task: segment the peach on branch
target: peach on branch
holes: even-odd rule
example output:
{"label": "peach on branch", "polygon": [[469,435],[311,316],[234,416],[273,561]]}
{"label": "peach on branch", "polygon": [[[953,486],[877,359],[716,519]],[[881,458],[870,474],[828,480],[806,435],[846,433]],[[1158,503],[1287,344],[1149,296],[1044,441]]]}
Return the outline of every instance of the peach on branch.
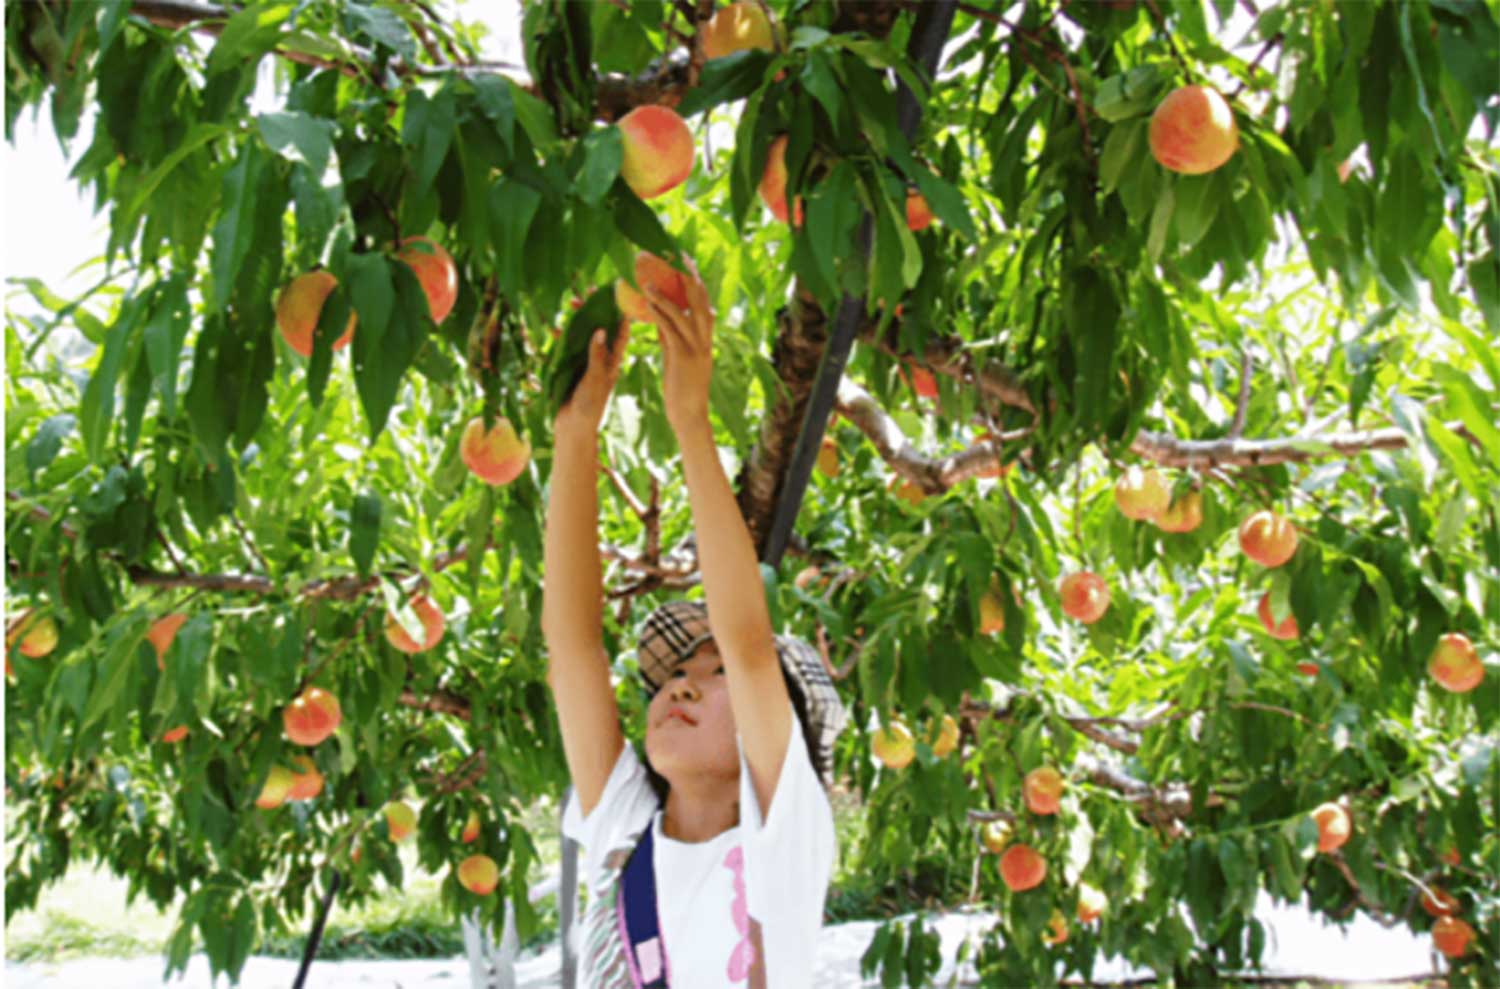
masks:
{"label": "peach on branch", "polygon": [[980,617],[979,630],[981,634],[991,635],[1003,632],[1005,625],[1004,607],[999,595],[998,588],[994,585],[981,596],[979,603],[979,613]]}
{"label": "peach on branch", "polygon": [[655,198],[680,185],[692,171],[695,158],[693,139],[687,125],[676,112],[664,106],[650,104],[635,108],[617,122],[622,135],[623,153],[620,174],[637,196],[643,200]]}
{"label": "peach on branch", "polygon": [[1340,804],[1329,802],[1320,805],[1312,811],[1312,816],[1318,827],[1318,851],[1325,853],[1333,851],[1343,846],[1348,840],[1352,832],[1352,825],[1347,811]]}
{"label": "peach on branch", "polygon": [[463,461],[472,473],[487,484],[499,486],[512,482],[522,473],[529,461],[531,450],[529,443],[521,439],[507,418],[500,416],[487,432],[482,417],[472,418],[466,426],[460,444],[460,454]]}
{"label": "peach on branch", "polygon": [[1086,924],[1091,923],[1102,915],[1108,904],[1107,896],[1103,892],[1087,883],[1080,883],[1077,905],[1077,918],[1080,923]]}
{"label": "peach on branch", "polygon": [[1203,519],[1201,495],[1194,490],[1173,501],[1155,520],[1155,524],[1163,531],[1173,533],[1185,533],[1195,531],[1201,524]]}
{"label": "peach on branch", "polygon": [[1482,682],[1484,674],[1483,666],[1471,641],[1462,633],[1449,633],[1441,636],[1428,662],[1428,672],[1436,682],[1451,692],[1464,693],[1474,689]]}
{"label": "peach on branch", "polygon": [[887,484],[887,490],[901,500],[914,507],[920,506],[927,494],[918,483],[897,475],[891,478]]}
{"label": "peach on branch", "polygon": [[1262,510],[1254,513],[1244,520],[1238,530],[1239,543],[1246,556],[1263,566],[1274,568],[1286,563],[1295,553],[1298,543],[1298,536],[1295,528],[1288,520],[1269,510]]}
{"label": "peach on branch", "polygon": [[1107,584],[1097,575],[1089,571],[1082,571],[1063,578],[1059,586],[1062,610],[1069,616],[1085,624],[1091,624],[1099,620],[1107,611],[1110,601],[1110,593]]}
{"label": "peach on branch", "polygon": [[289,769],[276,764],[271,769],[255,802],[256,806],[262,809],[274,809],[282,805],[287,799],[294,782],[294,775]]}
{"label": "peach on branch", "polygon": [[163,733],[161,741],[167,744],[174,744],[181,741],[188,735],[189,731],[188,726],[184,725],[180,725],[172,728]]}
{"label": "peach on branch", "polygon": [[1451,866],[1458,866],[1461,861],[1460,853],[1456,847],[1450,846],[1439,854],[1440,860],[1444,863]]}
{"label": "peach on branch", "polygon": [[402,241],[402,249],[395,255],[412,269],[426,297],[430,315],[434,323],[441,323],[452,310],[458,296],[458,280],[456,266],[450,254],[440,245],[425,237],[409,237]]}
{"label": "peach on branch", "polygon": [[458,867],[457,874],[460,884],[474,894],[483,896],[491,894],[498,884],[499,870],[495,860],[481,853],[467,857]]}
{"label": "peach on branch", "polygon": [[929,728],[929,744],[935,757],[942,758],[947,756],[957,749],[960,739],[960,731],[958,723],[951,715],[945,714],[940,721],[935,738]]}
{"label": "peach on branch", "polygon": [[1155,520],[1169,507],[1171,496],[1170,488],[1164,476],[1156,468],[1144,469],[1133,465],[1117,480],[1114,490],[1115,503],[1120,512],[1130,519],[1144,521]]}
{"label": "peach on branch", "polygon": [[617,279],[615,286],[616,303],[626,317],[633,322],[655,323],[646,292],[653,289],[659,292],[680,309],[690,310],[687,276],[656,255],[643,251],[637,254],[634,262],[633,275],[637,289],[623,279]]}
{"label": "peach on branch", "polygon": [[481,822],[477,809],[470,809],[461,833],[461,842],[467,844],[475,841],[479,838]]}
{"label": "peach on branch", "polygon": [[1049,930],[1042,933],[1042,941],[1049,946],[1061,945],[1067,941],[1069,933],[1066,920],[1059,910],[1054,909],[1049,920]]}
{"label": "peach on branch", "polygon": [[905,206],[905,216],[909,231],[918,232],[926,229],[933,222],[934,216],[927,202],[920,192],[914,190],[908,190]]}
{"label": "peach on branch", "polygon": [[771,22],[757,3],[742,0],[718,9],[703,28],[700,37],[703,53],[706,60],[724,57],[739,51],[753,49],[774,51],[774,37]]}
{"label": "peach on branch", "polygon": [[[774,140],[768,148],[767,160],[758,189],[761,200],[777,219],[784,223],[788,221],[789,211],[786,199],[786,189],[788,182],[788,174],[785,160],[787,137],[783,135]],[[802,198],[798,197],[795,204],[795,226],[801,227],[804,215]]]}
{"label": "peach on branch", "polygon": [[1009,843],[1012,835],[1012,826],[1004,820],[994,820],[986,823],[981,830],[981,842],[990,853],[997,854],[1002,853]]}
{"label": "peach on branch", "polygon": [[404,802],[398,800],[387,804],[384,810],[389,835],[392,841],[399,843],[405,841],[414,834],[417,821],[416,813],[411,806]]}
{"label": "peach on branch", "polygon": [[1163,167],[1182,174],[1195,175],[1211,172],[1226,163],[1238,147],[1237,123],[1228,104],[1217,91],[1203,86],[1192,85],[1179,88],[1167,96],[1153,113],[1149,127],[1149,143],[1153,156]]}
{"label": "peach on branch", "polygon": [[1025,803],[1031,812],[1040,815],[1056,814],[1060,806],[1060,798],[1064,789],[1065,782],[1061,774],[1053,767],[1040,767],[1028,773],[1023,780],[1023,792]]}
{"label": "peach on branch", "polygon": [[1012,892],[1026,891],[1039,885],[1044,881],[1047,870],[1045,859],[1035,849],[1023,844],[1011,845],[1001,856],[998,867],[1002,879]]}
{"label": "peach on branch", "polygon": [[1318,665],[1313,661],[1299,661],[1296,665],[1296,669],[1301,673],[1308,676],[1317,676],[1320,670]]}
{"label": "peach on branch", "polygon": [[1432,935],[1435,948],[1450,959],[1462,958],[1467,952],[1469,944],[1476,936],[1474,929],[1465,921],[1456,917],[1446,916],[1438,919],[1432,927]]}
{"label": "peach on branch", "polygon": [[1268,634],[1279,640],[1296,640],[1299,636],[1299,628],[1295,616],[1290,613],[1279,623],[1275,622],[1272,609],[1271,595],[1268,591],[1261,598],[1257,611],[1258,617]]}
{"label": "peach on branch", "polygon": [[933,372],[907,359],[903,361],[905,367],[901,372],[902,377],[909,385],[919,398],[934,399],[938,397],[939,391],[937,382]]}
{"label": "peach on branch", "polygon": [[1426,912],[1434,918],[1458,914],[1461,906],[1457,899],[1436,885],[1430,886],[1421,898],[1421,905]]}
{"label": "peach on branch", "polygon": [[839,448],[833,437],[825,435],[821,441],[816,463],[818,470],[826,477],[831,479],[837,476],[840,467]]}
{"label": "peach on branch", "polygon": [[[325,301],[337,284],[337,278],[328,271],[318,270],[295,277],[279,294],[275,308],[277,325],[288,346],[303,357],[310,357],[313,350],[314,333]],[[357,319],[352,307],[343,332],[332,344],[332,349],[336,351],[348,345],[354,333]]]}
{"label": "peach on branch", "polygon": [[27,609],[18,615],[7,630],[6,641],[7,652],[19,641],[19,650],[21,654],[30,658],[41,658],[50,654],[57,646],[59,639],[59,632],[55,620],[49,616],[39,615],[33,610]]}
{"label": "peach on branch", "polygon": [[336,696],[319,687],[313,686],[307,688],[283,710],[283,721],[288,738],[296,744],[307,746],[316,746],[334,733],[341,721],[341,710]]}
{"label": "peach on branch", "polygon": [[915,755],[915,740],[909,728],[901,720],[893,719],[889,725],[878,730],[872,740],[872,751],[879,762],[887,768],[897,770],[904,768],[912,761]]}
{"label": "peach on branch", "polygon": [[146,633],[146,638],[155,650],[159,669],[164,669],[164,657],[171,646],[178,632],[187,619],[187,614],[178,612],[166,615],[153,623]]}
{"label": "peach on branch", "polygon": [[286,800],[297,801],[313,799],[321,793],[324,785],[324,777],[311,758],[305,755],[300,755],[293,758],[292,762],[296,768],[293,773],[293,781],[286,795]]}
{"label": "peach on branch", "polygon": [[388,612],[384,628],[386,638],[393,647],[402,652],[413,654],[433,648],[441,639],[445,630],[445,616],[437,604],[424,594],[417,594],[409,602],[421,623],[423,634],[421,641],[414,639],[400,623],[395,612]]}

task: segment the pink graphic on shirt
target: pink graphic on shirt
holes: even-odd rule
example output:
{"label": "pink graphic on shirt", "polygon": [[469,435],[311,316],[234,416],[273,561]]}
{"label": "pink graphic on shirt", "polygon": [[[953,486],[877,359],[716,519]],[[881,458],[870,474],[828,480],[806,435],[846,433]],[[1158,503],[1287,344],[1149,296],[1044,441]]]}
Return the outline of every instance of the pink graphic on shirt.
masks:
{"label": "pink graphic on shirt", "polygon": [[748,979],[756,958],[754,946],[751,940],[745,883],[743,875],[744,861],[742,846],[736,846],[725,857],[723,865],[734,873],[733,885],[734,897],[731,906],[731,915],[740,939],[729,959],[727,972],[730,982],[742,982]]}

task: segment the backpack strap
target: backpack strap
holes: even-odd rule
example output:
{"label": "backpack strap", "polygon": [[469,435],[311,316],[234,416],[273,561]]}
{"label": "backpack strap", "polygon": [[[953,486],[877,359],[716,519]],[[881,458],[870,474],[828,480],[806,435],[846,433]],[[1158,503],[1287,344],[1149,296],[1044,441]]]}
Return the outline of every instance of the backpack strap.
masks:
{"label": "backpack strap", "polygon": [[619,885],[616,904],[616,919],[631,975],[638,989],[668,989],[669,967],[660,928],[654,871],[654,827],[649,824],[625,866]]}

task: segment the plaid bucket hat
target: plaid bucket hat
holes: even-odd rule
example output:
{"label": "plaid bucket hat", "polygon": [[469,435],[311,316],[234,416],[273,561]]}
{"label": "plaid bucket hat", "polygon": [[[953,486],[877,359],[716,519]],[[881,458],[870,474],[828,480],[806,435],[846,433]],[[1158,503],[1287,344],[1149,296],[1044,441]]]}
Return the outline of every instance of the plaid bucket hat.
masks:
{"label": "plaid bucket hat", "polygon": [[[811,645],[793,636],[775,635],[773,641],[784,671],[800,690],[805,702],[808,723],[802,725],[804,733],[816,753],[814,768],[826,787],[831,783],[833,746],[847,719],[847,714],[821,656]],[[677,666],[691,656],[698,647],[712,638],[706,605],[699,601],[677,600],[659,606],[644,621],[638,644],[638,664],[642,678],[653,693],[663,685]]]}

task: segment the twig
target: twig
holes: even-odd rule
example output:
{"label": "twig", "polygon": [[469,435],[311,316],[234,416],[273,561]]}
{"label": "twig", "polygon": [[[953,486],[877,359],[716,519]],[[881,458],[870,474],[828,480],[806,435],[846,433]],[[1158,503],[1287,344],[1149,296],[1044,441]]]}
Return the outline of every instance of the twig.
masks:
{"label": "twig", "polygon": [[403,689],[397,700],[401,705],[427,711],[454,715],[466,721],[471,719],[471,705],[468,699],[443,689],[438,690],[426,697],[421,697],[409,689]]}
{"label": "twig", "polygon": [[642,521],[646,520],[647,508],[640,501],[631,488],[624,481],[613,467],[601,459],[600,469],[610,480],[615,488],[632,512]]}
{"label": "twig", "polygon": [[1278,32],[1265,42],[1248,68],[1245,79],[1242,79],[1229,98],[1231,102],[1238,98],[1246,88],[1256,72],[1260,69],[1262,61],[1271,50],[1282,42],[1284,36],[1282,32]]}
{"label": "twig", "polygon": [[1099,169],[1087,120],[1088,112],[1075,73],[1069,61],[1064,53],[1055,50],[1051,53],[1054,61],[1061,65],[1068,79],[1082,134],[1084,152],[1090,166],[1091,182]]}
{"label": "twig", "polygon": [[1353,891],[1362,908],[1378,923],[1388,928],[1392,928],[1399,922],[1397,918],[1387,913],[1375,904],[1368,900],[1345,860],[1341,851],[1336,849],[1326,855],[1343,876]]}
{"label": "twig", "polygon": [[[230,517],[242,540],[252,555],[267,574],[271,573],[271,567],[256,545],[237,513],[231,512]],[[181,570],[180,563],[177,568]]]}
{"label": "twig", "polygon": [[1302,722],[1307,725],[1316,729],[1321,730],[1323,726],[1300,714],[1283,707],[1251,701],[1230,703],[1229,707],[1236,709],[1250,709],[1279,714]]}
{"label": "twig", "polygon": [[1240,438],[1245,428],[1248,407],[1251,391],[1250,387],[1254,362],[1253,356],[1249,348],[1242,348],[1242,363],[1238,398],[1234,417],[1228,435],[1231,440]]}
{"label": "twig", "polygon": [[1175,37],[1168,29],[1166,20],[1156,0],[1145,0],[1147,6],[1159,24],[1163,33],[1167,37],[1169,48],[1173,57],[1177,61],[1183,72],[1190,80],[1194,77],[1189,65],[1177,45]]}

